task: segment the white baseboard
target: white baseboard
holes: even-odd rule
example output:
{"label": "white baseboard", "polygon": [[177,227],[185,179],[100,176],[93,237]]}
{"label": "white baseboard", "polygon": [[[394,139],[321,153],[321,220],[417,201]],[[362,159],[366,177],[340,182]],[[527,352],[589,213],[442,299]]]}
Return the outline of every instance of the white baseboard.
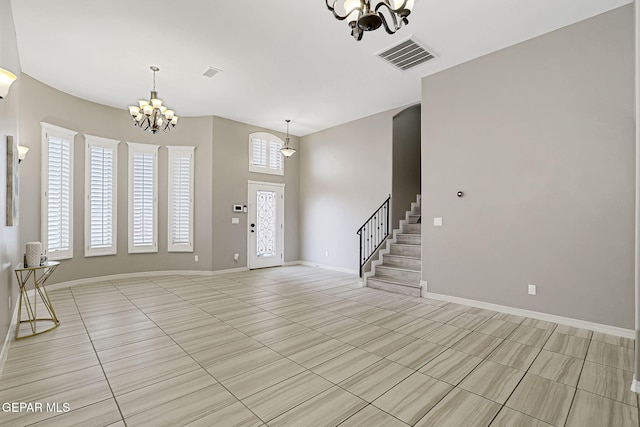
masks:
{"label": "white baseboard", "polygon": [[573,327],[585,329],[626,338],[635,339],[635,331],[628,329],[565,317],[539,312],[522,309],[490,303],[447,295],[433,293],[426,290],[426,282],[423,281],[423,288],[422,297],[476,307],[508,314],[512,314],[565,325]]}
{"label": "white baseboard", "polygon": [[298,264],[312,267],[316,267],[329,270],[340,272],[344,273],[357,275],[359,274],[358,270],[348,269],[346,268],[333,266],[329,265],[325,265],[313,262],[305,261],[299,261]]}
{"label": "white baseboard", "polygon": [[630,389],[631,391],[636,393],[640,393],[640,382],[636,380],[635,375],[634,376]]}
{"label": "white baseboard", "polygon": [[0,376],[2,374],[6,360],[7,360],[10,343],[13,340],[17,325],[18,305],[19,298],[16,298],[9,328],[0,352]]}

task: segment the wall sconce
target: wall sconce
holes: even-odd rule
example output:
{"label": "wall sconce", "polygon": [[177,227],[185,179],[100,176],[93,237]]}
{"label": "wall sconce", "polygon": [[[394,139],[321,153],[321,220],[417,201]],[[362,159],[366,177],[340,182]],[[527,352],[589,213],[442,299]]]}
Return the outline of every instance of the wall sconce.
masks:
{"label": "wall sconce", "polygon": [[4,99],[6,96],[11,85],[17,78],[14,74],[4,69],[0,68],[0,99]]}
{"label": "wall sconce", "polygon": [[29,150],[30,150],[29,147],[19,145],[18,148],[18,164],[20,164],[25,158]]}

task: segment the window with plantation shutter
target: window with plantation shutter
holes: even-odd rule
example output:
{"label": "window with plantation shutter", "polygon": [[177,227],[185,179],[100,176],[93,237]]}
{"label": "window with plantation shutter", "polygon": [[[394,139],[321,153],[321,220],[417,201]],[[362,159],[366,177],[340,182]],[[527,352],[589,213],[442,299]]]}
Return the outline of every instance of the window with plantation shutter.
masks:
{"label": "window with plantation shutter", "polygon": [[116,255],[117,243],[117,204],[117,149],[119,141],[89,135],[85,135],[85,256]]}
{"label": "window with plantation shutter", "polygon": [[195,147],[167,146],[168,152],[168,246],[168,252],[193,252],[193,245],[194,177],[194,153]]}
{"label": "window with plantation shutter", "polygon": [[46,123],[42,122],[42,154],[43,158],[42,185],[43,192],[42,197],[42,243],[45,254],[52,260],[68,259],[73,257],[73,143],[76,132]]}
{"label": "window with plantation shutter", "polygon": [[157,238],[157,157],[159,145],[140,144],[128,142],[129,154],[129,181],[128,232],[128,253],[146,253],[158,251]]}
{"label": "window with plantation shutter", "polygon": [[280,150],[283,146],[283,141],[275,135],[264,132],[257,132],[249,134],[249,157],[250,161],[249,170],[251,172],[279,175],[284,175],[284,167],[283,156]]}

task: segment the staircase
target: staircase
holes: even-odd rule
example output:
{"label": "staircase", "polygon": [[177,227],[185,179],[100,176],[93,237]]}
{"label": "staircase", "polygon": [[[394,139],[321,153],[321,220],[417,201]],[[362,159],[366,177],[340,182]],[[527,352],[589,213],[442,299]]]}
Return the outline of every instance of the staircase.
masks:
{"label": "staircase", "polygon": [[372,262],[372,272],[365,274],[365,285],[372,288],[419,297],[421,296],[421,223],[417,222],[421,219],[421,196],[417,195],[417,202],[411,202],[411,210],[406,212],[405,220],[400,220],[400,229],[393,230],[393,235],[386,241],[386,247],[380,251],[379,260]]}

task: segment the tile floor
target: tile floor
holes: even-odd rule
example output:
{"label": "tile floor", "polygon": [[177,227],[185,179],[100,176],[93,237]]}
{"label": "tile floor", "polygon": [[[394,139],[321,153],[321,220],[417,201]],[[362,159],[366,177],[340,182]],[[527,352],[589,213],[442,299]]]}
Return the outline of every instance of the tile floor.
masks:
{"label": "tile floor", "polygon": [[633,341],[556,324],[439,301],[406,297],[360,287],[353,276],[309,267],[295,266],[205,277],[167,276],[102,282],[50,292],[62,325],[54,331],[12,343],[0,382],[0,402],[43,403],[42,411],[0,412],[1,426],[265,426],[524,426],[617,427],[638,426],[638,396],[629,391],[633,364]]}

